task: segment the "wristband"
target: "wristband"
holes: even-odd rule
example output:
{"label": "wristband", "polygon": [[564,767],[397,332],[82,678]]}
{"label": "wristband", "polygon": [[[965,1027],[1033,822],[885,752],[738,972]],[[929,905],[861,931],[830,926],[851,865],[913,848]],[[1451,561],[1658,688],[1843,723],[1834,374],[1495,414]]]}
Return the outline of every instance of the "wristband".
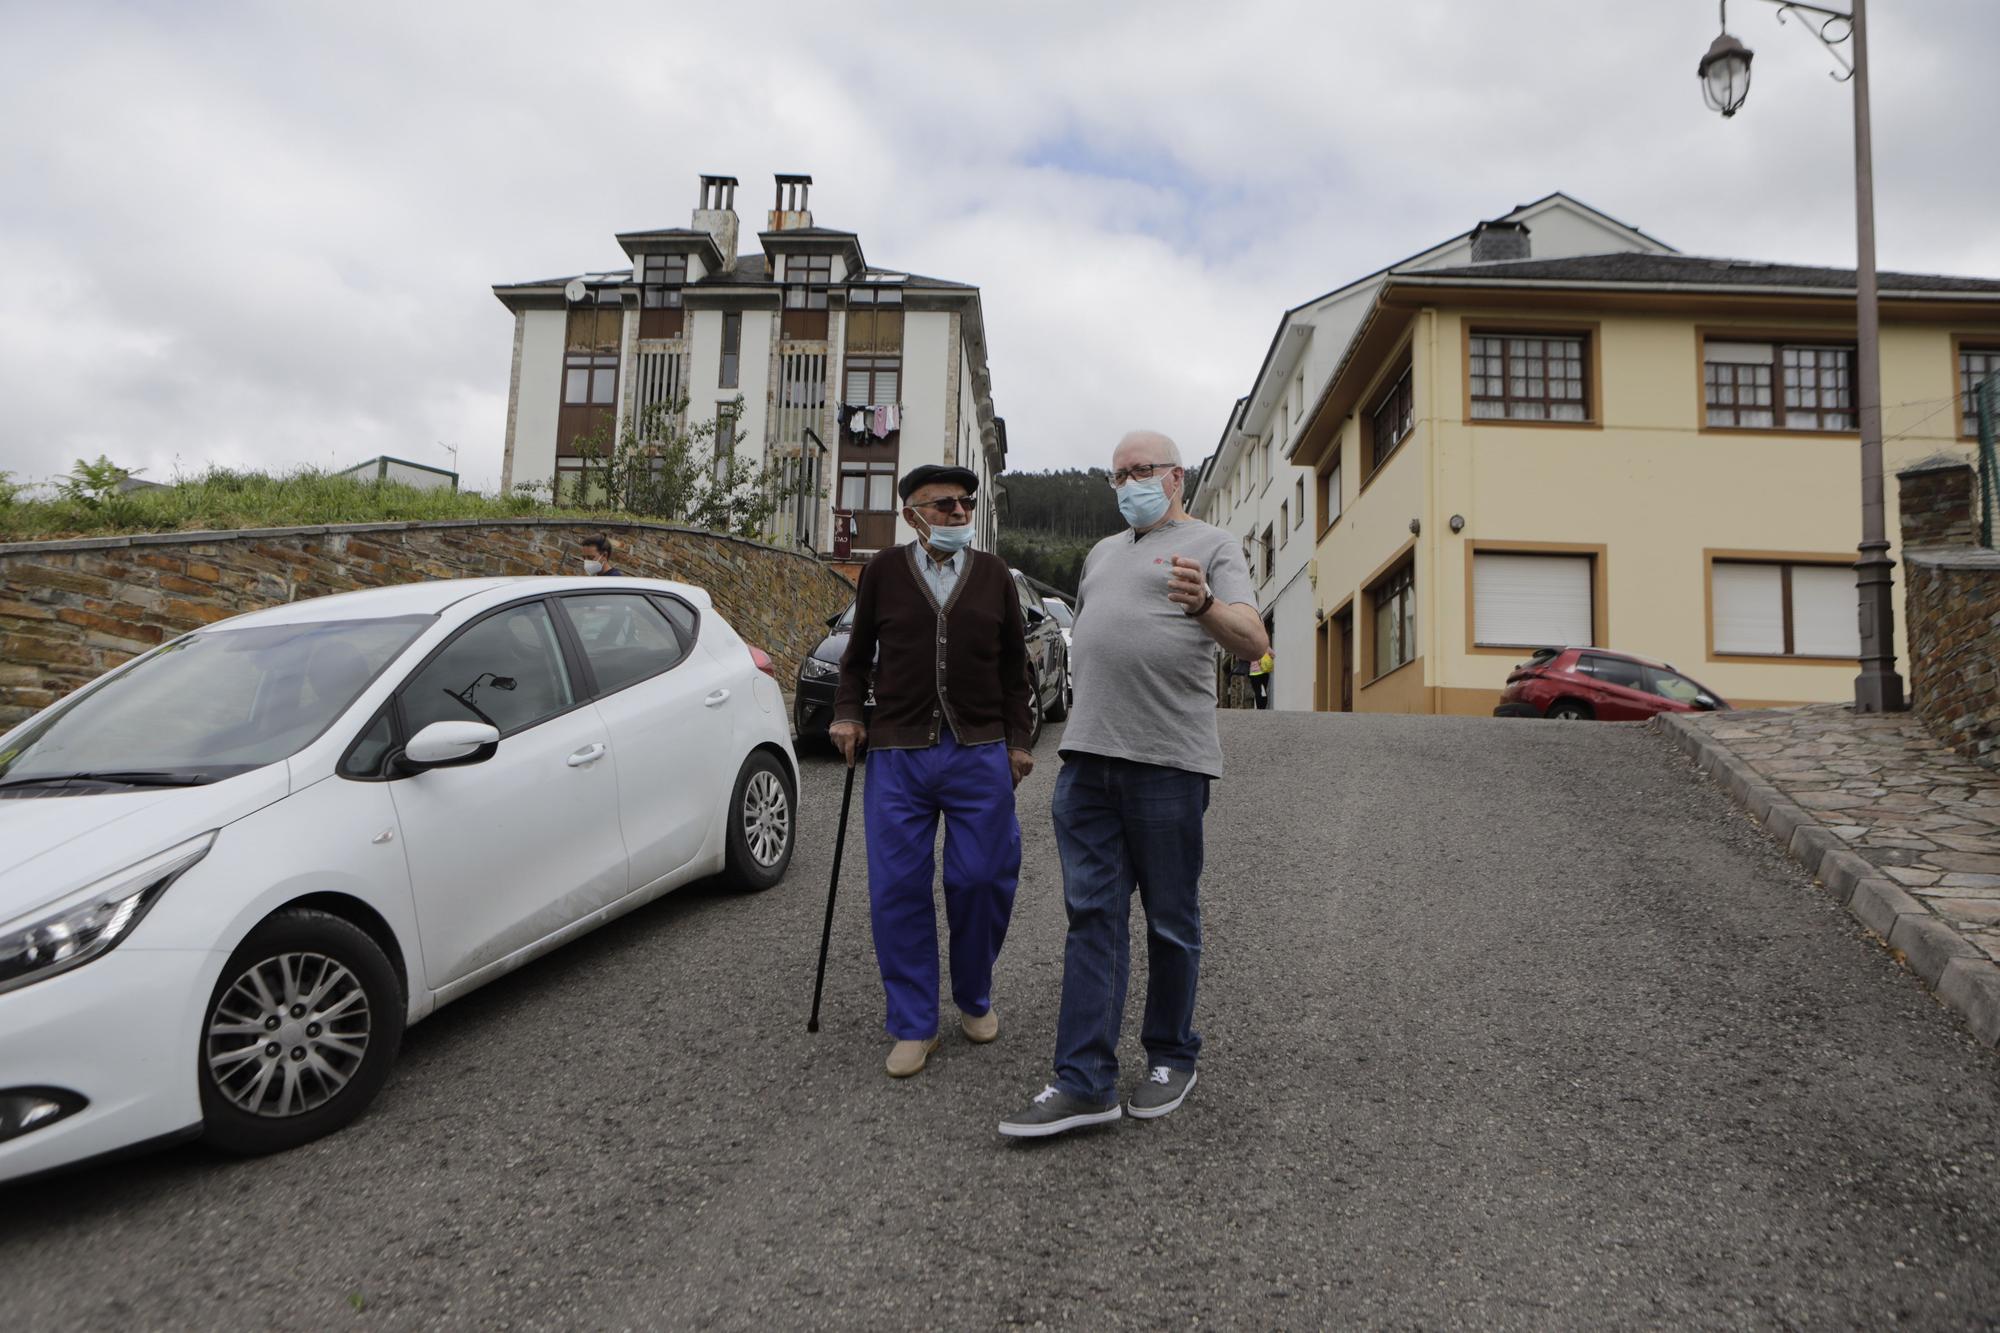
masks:
{"label": "wristband", "polygon": [[1209,590],[1200,606],[1192,610],[1187,610],[1183,613],[1190,618],[1198,619],[1208,611],[1214,603],[1215,599],[1213,592]]}

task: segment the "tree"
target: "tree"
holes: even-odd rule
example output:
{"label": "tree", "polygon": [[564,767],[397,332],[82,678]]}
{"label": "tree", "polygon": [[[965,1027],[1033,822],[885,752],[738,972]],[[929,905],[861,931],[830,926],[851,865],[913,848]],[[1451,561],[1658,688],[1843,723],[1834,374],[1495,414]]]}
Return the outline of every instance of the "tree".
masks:
{"label": "tree", "polygon": [[[741,418],[742,398],[715,420],[685,425],[686,397],[647,409],[613,441],[608,427],[578,440],[583,469],[574,483],[552,489],[552,498],[560,504],[596,507],[752,538],[769,535],[772,519],[801,489],[780,470],[753,461],[738,452],[738,439],[725,437],[717,448],[718,431]],[[521,483],[515,489],[532,493],[541,488],[535,483]]]}

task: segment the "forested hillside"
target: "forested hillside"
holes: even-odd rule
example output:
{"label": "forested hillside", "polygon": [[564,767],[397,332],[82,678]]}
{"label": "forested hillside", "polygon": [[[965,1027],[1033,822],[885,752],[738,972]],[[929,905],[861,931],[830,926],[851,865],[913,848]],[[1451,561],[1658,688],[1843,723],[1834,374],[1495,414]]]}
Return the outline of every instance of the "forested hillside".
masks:
{"label": "forested hillside", "polygon": [[1084,557],[1099,539],[1124,529],[1111,488],[1102,469],[1006,474],[999,480],[1007,495],[1001,523],[999,553],[1012,566],[1073,596]]}

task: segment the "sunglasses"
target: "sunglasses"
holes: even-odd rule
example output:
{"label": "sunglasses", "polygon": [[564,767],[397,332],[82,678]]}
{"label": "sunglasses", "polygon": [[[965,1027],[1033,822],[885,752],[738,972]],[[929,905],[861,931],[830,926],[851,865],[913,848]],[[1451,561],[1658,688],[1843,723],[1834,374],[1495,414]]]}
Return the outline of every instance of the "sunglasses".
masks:
{"label": "sunglasses", "polygon": [[940,514],[947,514],[962,510],[970,515],[975,511],[977,500],[975,496],[948,496],[939,499],[912,504],[914,508],[934,510]]}

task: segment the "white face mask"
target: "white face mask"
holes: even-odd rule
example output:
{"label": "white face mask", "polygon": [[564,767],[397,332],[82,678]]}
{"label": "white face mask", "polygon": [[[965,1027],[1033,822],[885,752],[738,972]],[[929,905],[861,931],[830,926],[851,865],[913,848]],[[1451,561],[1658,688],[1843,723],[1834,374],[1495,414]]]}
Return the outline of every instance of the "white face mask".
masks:
{"label": "white face mask", "polygon": [[603,562],[592,559],[585,559],[582,564],[586,575],[593,576],[600,574],[604,568]]}

